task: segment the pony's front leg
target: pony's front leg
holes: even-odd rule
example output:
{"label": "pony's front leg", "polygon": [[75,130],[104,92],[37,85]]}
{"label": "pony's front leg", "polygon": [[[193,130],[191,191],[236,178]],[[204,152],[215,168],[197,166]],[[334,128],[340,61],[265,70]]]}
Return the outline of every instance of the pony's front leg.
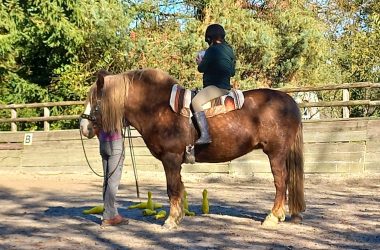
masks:
{"label": "pony's front leg", "polygon": [[181,156],[172,153],[168,153],[162,161],[163,163],[166,176],[167,186],[167,193],[169,197],[170,203],[170,212],[169,216],[165,222],[164,226],[169,229],[176,228],[184,217],[183,199],[184,195],[184,185],[181,179],[181,166],[182,160]]}
{"label": "pony's front leg", "polygon": [[288,173],[286,167],[286,157],[276,156],[272,158],[269,155],[271,168],[274,179],[274,183],[276,190],[274,205],[272,209],[270,214],[266,217],[262,224],[265,227],[272,227],[277,225],[279,221],[284,221],[286,214],[285,210],[286,192],[286,182]]}

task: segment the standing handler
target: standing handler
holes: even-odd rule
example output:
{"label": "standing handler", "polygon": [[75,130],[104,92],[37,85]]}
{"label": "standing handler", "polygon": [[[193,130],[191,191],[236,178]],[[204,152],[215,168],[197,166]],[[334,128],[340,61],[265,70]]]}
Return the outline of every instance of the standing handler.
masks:
{"label": "standing handler", "polygon": [[91,101],[94,102],[93,97],[96,91],[96,86],[93,86],[89,92],[87,99],[86,109],[83,116],[94,117],[91,121],[88,118],[80,120],[80,129],[83,135],[88,138],[92,138],[96,135],[99,141],[99,151],[102,159],[103,173],[103,201],[104,209],[103,213],[102,226],[112,226],[122,224],[127,224],[128,220],[122,217],[118,212],[116,204],[116,196],[121,179],[125,155],[124,144],[124,140],[121,128],[115,129],[109,132],[104,131],[102,128],[101,116],[99,111],[99,107],[97,107],[92,110],[91,105]]}
{"label": "standing handler", "polygon": [[124,141],[121,131],[117,131],[108,133],[101,130],[100,129],[98,137],[99,141],[100,154],[102,158],[102,162],[104,174],[103,189],[103,194],[104,210],[103,215],[102,226],[110,226],[117,225],[122,223],[127,225],[128,220],[119,215],[118,210],[116,204],[116,196],[120,182],[122,174],[123,165],[125,156],[124,151]]}

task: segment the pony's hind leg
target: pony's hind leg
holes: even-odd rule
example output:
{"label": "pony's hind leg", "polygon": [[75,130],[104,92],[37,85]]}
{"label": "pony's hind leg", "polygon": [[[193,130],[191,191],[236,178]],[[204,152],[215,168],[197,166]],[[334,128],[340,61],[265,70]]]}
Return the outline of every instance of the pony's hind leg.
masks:
{"label": "pony's hind leg", "polygon": [[269,155],[268,154],[269,158],[272,172],[274,179],[274,183],[276,190],[274,205],[272,209],[270,214],[264,220],[262,225],[270,227],[277,225],[279,221],[284,221],[286,214],[285,210],[286,194],[286,188],[287,190],[286,182],[288,173],[286,167],[286,157],[281,154],[273,156]]}
{"label": "pony's hind leg", "polygon": [[184,185],[181,179],[181,157],[176,154],[171,153],[167,153],[162,162],[163,163],[166,176],[167,186],[167,193],[169,197],[170,205],[170,212],[169,216],[165,222],[164,226],[169,229],[176,228],[184,217],[183,201],[184,193]]}

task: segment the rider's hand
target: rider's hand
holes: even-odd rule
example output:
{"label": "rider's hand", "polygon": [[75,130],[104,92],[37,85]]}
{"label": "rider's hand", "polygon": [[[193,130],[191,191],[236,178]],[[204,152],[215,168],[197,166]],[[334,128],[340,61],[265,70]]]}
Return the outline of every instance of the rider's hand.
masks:
{"label": "rider's hand", "polygon": [[196,62],[198,66],[200,64],[202,60],[202,57],[201,59],[198,55],[196,58]]}
{"label": "rider's hand", "polygon": [[201,62],[205,54],[205,51],[203,50],[199,52],[196,58],[196,63],[199,65]]}

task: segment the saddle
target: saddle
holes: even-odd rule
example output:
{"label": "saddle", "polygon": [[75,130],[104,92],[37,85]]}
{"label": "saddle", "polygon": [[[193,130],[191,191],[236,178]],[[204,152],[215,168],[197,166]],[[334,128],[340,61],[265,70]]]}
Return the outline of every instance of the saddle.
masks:
{"label": "saddle", "polygon": [[[244,101],[244,96],[241,90],[231,89],[228,94],[214,99],[207,103],[203,105],[205,112],[206,117],[212,117],[217,115],[226,113],[237,109],[241,109],[243,105]],[[177,84],[174,84],[172,88],[170,100],[170,105],[173,111],[186,117],[191,117],[192,113],[190,109],[191,100],[195,95],[195,91],[188,90]]]}

